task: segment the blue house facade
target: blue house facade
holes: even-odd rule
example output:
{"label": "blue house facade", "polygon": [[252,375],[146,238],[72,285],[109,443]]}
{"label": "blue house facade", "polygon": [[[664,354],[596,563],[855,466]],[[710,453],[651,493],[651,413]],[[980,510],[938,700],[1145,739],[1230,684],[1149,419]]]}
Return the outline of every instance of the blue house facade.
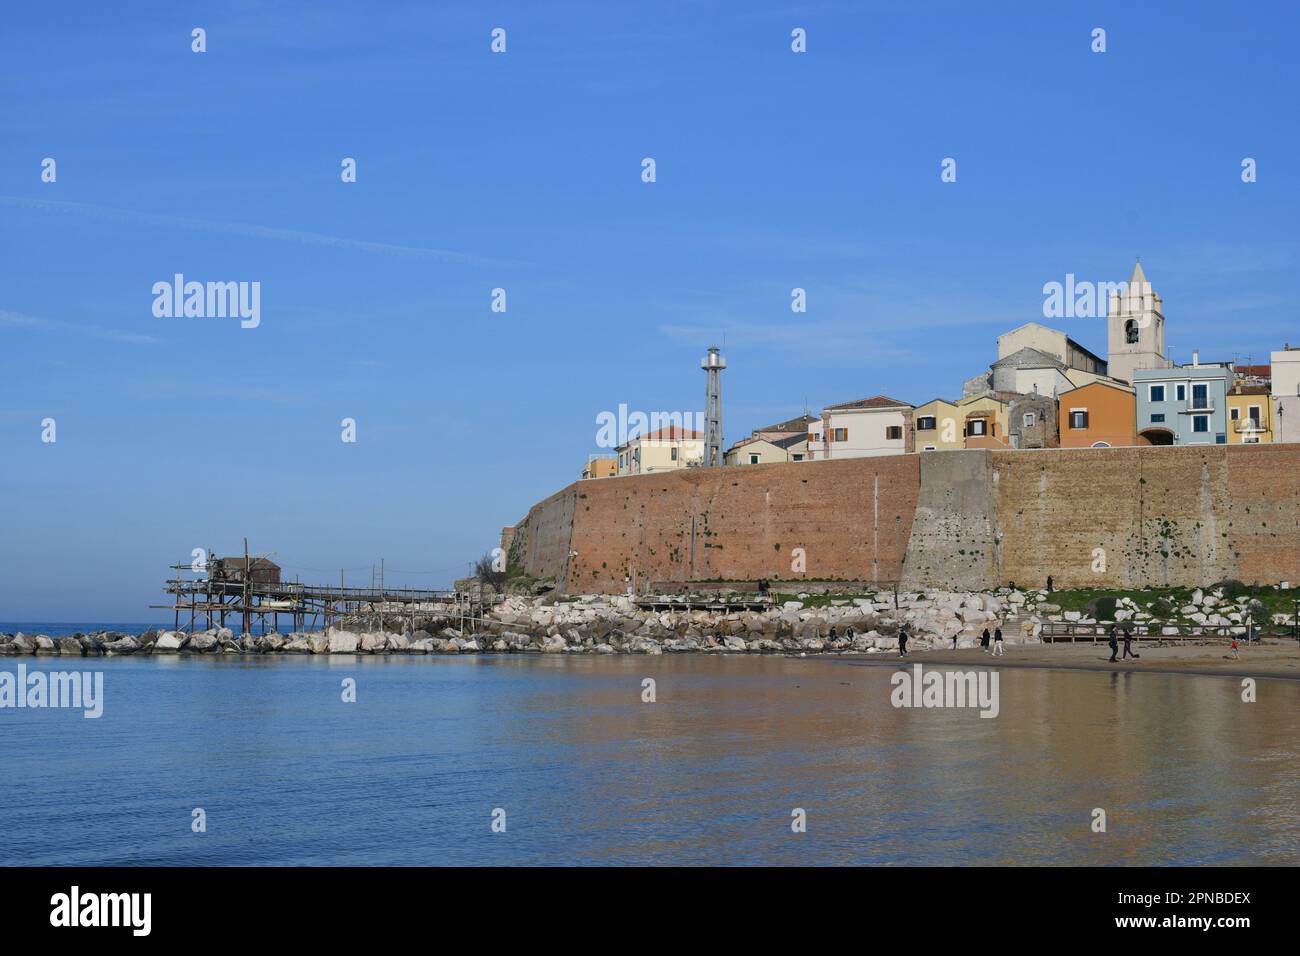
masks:
{"label": "blue house facade", "polygon": [[1173,367],[1135,370],[1133,382],[1136,394],[1136,429],[1138,436],[1158,445],[1226,444],[1227,438],[1227,396],[1232,380],[1231,367],[1226,364],[1194,364]]}

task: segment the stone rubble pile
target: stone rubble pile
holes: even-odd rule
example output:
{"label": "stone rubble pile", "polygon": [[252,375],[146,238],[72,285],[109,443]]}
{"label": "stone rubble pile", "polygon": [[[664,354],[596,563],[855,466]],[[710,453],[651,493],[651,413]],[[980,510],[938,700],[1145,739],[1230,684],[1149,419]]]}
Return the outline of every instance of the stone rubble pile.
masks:
{"label": "stone rubble pile", "polygon": [[800,599],[758,610],[708,610],[671,607],[685,600],[662,599],[668,610],[642,609],[628,597],[596,595],[557,600],[554,596],[504,598],[485,619],[462,632],[445,621],[404,634],[332,630],[328,632],[237,636],[228,628],[193,633],[154,630],[141,635],[102,632],[52,639],[43,635],[0,635],[0,655],[35,654],[85,656],[143,654],[218,654],[263,653],[298,654],[540,653],[653,654],[688,652],[868,654],[896,650],[899,627],[906,626],[912,648],[951,647],[954,636],[958,647],[976,646],[981,630],[1001,625],[1008,642],[1035,641],[1042,626],[1031,611],[1042,593],[1005,590],[994,593],[955,592],[899,593],[896,607],[893,593],[832,600],[825,606],[808,606]]}

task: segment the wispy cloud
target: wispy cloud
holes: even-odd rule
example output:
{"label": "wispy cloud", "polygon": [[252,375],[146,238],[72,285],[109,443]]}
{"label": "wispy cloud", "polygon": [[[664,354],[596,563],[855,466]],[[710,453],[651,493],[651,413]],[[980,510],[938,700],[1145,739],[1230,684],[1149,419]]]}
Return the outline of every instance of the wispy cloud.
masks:
{"label": "wispy cloud", "polygon": [[0,309],[0,324],[34,329],[39,331],[70,332],[95,338],[131,344],[143,345],[154,344],[161,340],[148,334],[125,332],[95,325],[80,324],[59,320],[32,316]]}
{"label": "wispy cloud", "polygon": [[85,203],[31,199],[26,197],[0,196],[0,205],[42,211],[86,216],[103,220],[188,229],[246,236],[254,238],[318,245],[341,249],[436,260],[467,265],[485,265],[520,264],[512,260],[477,256],[448,250],[369,241],[333,236],[309,231],[279,228],[245,223],[202,219],[139,211]]}

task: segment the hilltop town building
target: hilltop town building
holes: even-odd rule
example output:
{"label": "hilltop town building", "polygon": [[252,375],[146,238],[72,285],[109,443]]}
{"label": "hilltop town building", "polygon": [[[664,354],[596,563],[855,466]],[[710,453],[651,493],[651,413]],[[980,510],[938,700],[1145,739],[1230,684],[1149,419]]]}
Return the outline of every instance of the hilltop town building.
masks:
{"label": "hilltop town building", "polygon": [[1008,406],[1008,437],[1011,448],[1030,449],[1059,447],[1058,402],[1053,396],[1034,393],[1013,399]]}
{"label": "hilltop town building", "polygon": [[1300,347],[1292,347],[1287,344],[1283,350],[1271,352],[1271,393],[1276,423],[1274,430],[1275,440],[1281,442],[1300,442]]}
{"label": "hilltop town building", "polygon": [[1274,417],[1269,385],[1249,385],[1238,382],[1230,387],[1226,400],[1228,416],[1227,443],[1232,444],[1270,443],[1274,441],[1273,426]]}
{"label": "hilltop town building", "polygon": [[698,431],[680,428],[674,425],[650,432],[632,439],[618,449],[618,476],[646,474],[702,465],[704,460],[704,434]]}
{"label": "hilltop town building", "polygon": [[1133,390],[1117,383],[1099,381],[1062,393],[1059,398],[1058,425],[1060,448],[1096,447],[1101,448],[1151,444],[1148,440],[1137,438],[1135,427],[1136,402]]}
{"label": "hilltop town building", "polygon": [[914,431],[914,443],[916,451],[954,450],[966,447],[957,403],[939,397],[916,408],[913,413]]}
{"label": "hilltop town building", "polygon": [[912,405],[879,394],[873,397],[825,407],[820,425],[812,425],[809,434],[809,457],[816,460],[854,458],[901,454],[913,451],[912,432]]}
{"label": "hilltop town building", "polygon": [[1227,392],[1233,375],[1229,363],[1200,364],[1194,357],[1193,364],[1166,368],[1140,368],[1135,371],[1136,417],[1137,434],[1152,444],[1227,444]]}
{"label": "hilltop town building", "polygon": [[591,456],[584,466],[582,473],[582,479],[591,479],[617,476],[618,472],[618,456]]}

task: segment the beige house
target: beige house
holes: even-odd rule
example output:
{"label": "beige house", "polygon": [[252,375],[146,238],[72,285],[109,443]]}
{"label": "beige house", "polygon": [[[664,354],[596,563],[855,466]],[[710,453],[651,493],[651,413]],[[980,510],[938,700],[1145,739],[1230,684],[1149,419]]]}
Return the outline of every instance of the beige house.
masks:
{"label": "beige house", "polygon": [[725,452],[724,459],[726,465],[747,464],[763,464],[775,462],[802,461],[808,459],[808,437],[811,426],[821,421],[809,414],[791,420],[755,429],[749,438],[742,439]]}
{"label": "beige house", "polygon": [[808,459],[808,435],[807,432],[795,435],[787,435],[770,439],[755,436],[739,441],[725,452],[725,465],[758,464],[804,461]]}
{"label": "beige house", "polygon": [[686,429],[673,425],[650,432],[632,439],[617,449],[617,472],[618,476],[646,474],[702,465],[704,456],[704,436],[702,432]]}
{"label": "beige house", "polygon": [[995,395],[979,395],[965,398],[957,403],[959,422],[965,448],[1009,448],[1009,403],[1006,398]]}
{"label": "beige house", "polygon": [[582,473],[582,480],[617,476],[618,472],[618,458],[614,456],[591,456],[584,466]]}
{"label": "beige house", "polygon": [[916,408],[913,413],[915,436],[914,442],[916,451],[952,450],[964,448],[963,421],[959,414],[958,403],[940,398],[936,398]]}
{"label": "beige house", "polygon": [[826,407],[823,411],[820,424],[811,425],[809,431],[809,458],[817,460],[882,456],[907,453],[913,450],[912,405],[879,394],[870,398]]}

